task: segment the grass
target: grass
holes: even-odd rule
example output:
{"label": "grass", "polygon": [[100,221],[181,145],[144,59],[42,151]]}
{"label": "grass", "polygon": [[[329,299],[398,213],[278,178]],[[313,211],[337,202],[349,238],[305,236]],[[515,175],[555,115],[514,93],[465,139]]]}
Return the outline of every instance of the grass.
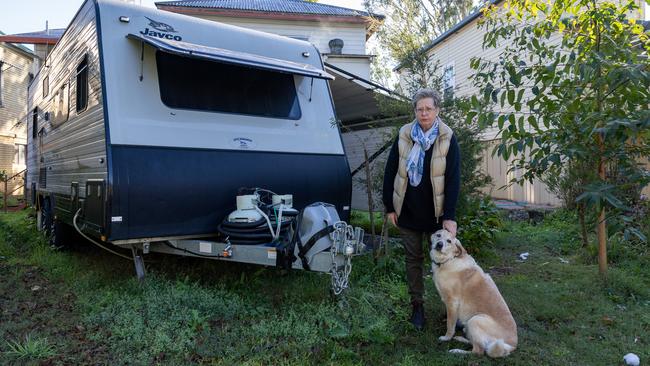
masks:
{"label": "grass", "polygon": [[[367,234],[371,233],[370,215],[368,211],[352,210],[351,215],[350,221],[354,223],[354,225],[358,226],[364,229]],[[382,232],[383,218],[383,212],[374,212],[373,221],[375,229],[375,234],[379,236]],[[398,236],[399,232],[397,228],[389,224],[388,232],[390,236]]]}
{"label": "grass", "polygon": [[4,352],[8,358],[12,358],[17,360],[30,359],[38,360],[39,359],[46,359],[57,354],[52,344],[51,345],[47,338],[33,338],[29,335],[25,337],[24,342],[14,341],[7,341],[6,344],[8,350]]}
{"label": "grass", "polygon": [[[40,354],[30,359],[51,364],[197,364],[220,365],[242,364],[445,365],[501,365],[503,361],[447,354],[447,350],[464,346],[457,343],[439,343],[436,338],[444,333],[444,308],[429,277],[427,281],[426,310],[429,322],[423,332],[415,332],[405,320],[409,316],[408,295],[404,278],[403,250],[395,248],[375,265],[370,257],[357,257],[353,262],[351,287],[343,298],[332,299],[328,293],[329,276],[306,272],[285,273],[269,268],[170,256],[150,256],[157,261],[149,264],[146,282],[136,282],[132,264],[93,247],[73,252],[52,251],[33,229],[33,219],[25,211],[0,216],[0,275],[9,280],[0,283],[2,309],[15,309],[15,316],[0,315],[0,364],[19,363],[11,347],[15,339],[49,340],[47,344],[55,354]],[[519,348],[506,360],[508,365],[620,365],[624,354],[631,352],[646,360],[650,357],[650,272],[646,246],[613,241],[613,261],[606,279],[600,278],[590,249],[580,249],[573,218],[558,213],[536,227],[523,223],[507,223],[492,251],[482,251],[478,261],[492,275],[508,303],[519,326]],[[520,252],[530,252],[528,261],[517,260]],[[30,303],[37,303],[35,311],[23,311]],[[44,291],[30,290],[38,283]]]}
{"label": "grass", "polygon": [[[22,197],[17,196],[13,195],[11,195],[7,197],[7,206],[9,207],[13,207],[17,206],[23,201]],[[2,193],[0,191],[0,208],[4,208],[4,198]]]}

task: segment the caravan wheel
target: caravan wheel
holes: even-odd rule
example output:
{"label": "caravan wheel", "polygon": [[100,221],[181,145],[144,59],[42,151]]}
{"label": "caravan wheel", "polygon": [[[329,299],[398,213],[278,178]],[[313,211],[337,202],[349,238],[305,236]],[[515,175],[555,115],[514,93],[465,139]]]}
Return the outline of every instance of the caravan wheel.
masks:
{"label": "caravan wheel", "polygon": [[39,215],[40,219],[37,218],[37,223],[39,230],[43,232],[44,236],[49,240],[53,233],[54,229],[53,225],[54,221],[54,217],[51,202],[49,198],[44,198],[41,204],[41,207],[39,211]]}
{"label": "caravan wheel", "polygon": [[41,209],[38,213],[40,221],[37,216],[37,223],[41,231],[48,241],[49,245],[56,248],[63,248],[67,249],[71,248],[71,236],[72,228],[64,223],[54,218],[54,213],[53,206],[49,198],[44,198]]}
{"label": "caravan wheel", "polygon": [[50,245],[58,248],[65,249],[73,249],[77,247],[76,244],[79,240],[83,240],[77,235],[73,227],[62,222],[58,220],[54,220],[52,234],[50,237]]}

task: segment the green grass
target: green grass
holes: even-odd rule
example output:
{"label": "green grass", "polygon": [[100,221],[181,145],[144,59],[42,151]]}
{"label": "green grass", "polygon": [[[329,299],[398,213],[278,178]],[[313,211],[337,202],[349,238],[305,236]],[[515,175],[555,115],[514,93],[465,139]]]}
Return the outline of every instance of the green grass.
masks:
{"label": "green grass", "polygon": [[[353,262],[351,287],[344,297],[332,300],[328,292],[329,276],[306,272],[284,272],[270,268],[171,256],[149,256],[157,261],[149,264],[146,282],[135,281],[132,263],[91,247],[74,252],[52,251],[34,230],[34,220],[24,212],[0,215],[0,275],[12,282],[0,283],[0,293],[17,293],[8,307],[22,308],[22,303],[40,301],[30,289],[35,281],[48,289],[41,296],[51,296],[51,306],[20,317],[4,318],[0,325],[0,364],[17,362],[10,345],[29,334],[32,340],[46,339],[54,354],[36,358],[55,364],[199,364],[222,365],[242,364],[445,365],[499,365],[505,362],[470,356],[450,355],[447,350],[464,346],[457,343],[439,343],[436,338],[444,333],[445,311],[429,276],[427,280],[426,310],[429,322],[423,332],[415,332],[405,320],[409,316],[408,295],[404,277],[403,251],[397,247],[375,265],[370,257],[357,257]],[[591,250],[580,248],[575,220],[561,212],[537,226],[508,222],[491,250],[482,250],[477,259],[485,270],[491,272],[518,323],[520,345],[505,363],[509,365],[621,365],[623,355],[632,351],[646,361],[650,356],[650,262],[640,256],[648,246],[613,240],[612,263],[606,280],[599,277]],[[55,307],[63,294],[71,294],[69,312],[63,314]],[[38,316],[53,318],[51,328],[38,326],[44,319]],[[522,262],[517,259],[520,252],[530,252],[529,259]],[[62,332],[75,337],[56,337]],[[29,279],[26,289],[19,286]]]}
{"label": "green grass", "polygon": [[[368,235],[371,233],[370,215],[368,211],[352,210],[350,218],[351,225],[362,227]],[[373,217],[373,221],[375,229],[375,234],[380,235],[382,231],[383,219],[383,212],[375,212]],[[388,232],[390,236],[398,236],[400,231],[389,223],[387,223],[388,227]]]}
{"label": "green grass", "polygon": [[[22,200],[22,197],[20,197],[11,195],[7,197],[7,206],[10,207],[18,206]],[[4,208],[4,200],[3,195],[4,194],[0,193],[0,208]]]}
{"label": "green grass", "polygon": [[57,354],[52,344],[51,345],[47,338],[33,338],[28,335],[23,341],[7,341],[6,344],[8,350],[4,352],[7,357],[11,359],[21,360],[25,359],[29,360],[30,359],[36,360],[47,359]]}

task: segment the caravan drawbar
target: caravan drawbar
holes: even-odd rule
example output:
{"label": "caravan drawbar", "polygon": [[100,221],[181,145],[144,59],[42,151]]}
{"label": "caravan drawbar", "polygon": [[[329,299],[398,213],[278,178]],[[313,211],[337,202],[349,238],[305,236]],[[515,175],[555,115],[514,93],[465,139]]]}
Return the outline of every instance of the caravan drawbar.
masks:
{"label": "caravan drawbar", "polygon": [[[216,238],[217,227],[235,208],[235,199],[244,187],[258,187],[281,194],[292,194],[293,208],[301,210],[313,202],[328,202],[344,221],[350,214],[351,180],[327,80],[333,78],[324,71],[319,51],[308,42],[110,0],[86,0],[29,87],[28,160],[27,195],[38,210],[39,225],[53,234],[51,239],[61,246],[64,233],[75,226],[92,239],[136,250],[158,250],[184,255],[222,253],[228,246],[227,238]],[[274,258],[265,249],[268,259],[259,264],[272,264]]]}

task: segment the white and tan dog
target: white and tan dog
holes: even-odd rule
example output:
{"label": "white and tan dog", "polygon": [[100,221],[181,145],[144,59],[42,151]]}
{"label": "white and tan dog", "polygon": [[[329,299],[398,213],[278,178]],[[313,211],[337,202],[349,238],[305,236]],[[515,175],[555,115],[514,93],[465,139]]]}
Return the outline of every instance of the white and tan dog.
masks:
{"label": "white and tan dog", "polygon": [[[506,303],[491,277],[482,270],[457,239],[453,238],[447,230],[439,230],[431,236],[431,255],[435,286],[446,306],[447,318],[447,330],[444,336],[438,337],[442,341],[449,341],[453,338],[464,343],[469,343],[473,345],[472,352],[458,349],[449,350],[453,353],[474,353],[478,355],[485,353],[491,357],[505,357],[515,350],[517,345],[517,331],[516,324]],[[457,321],[464,326],[466,337],[454,337]]]}

